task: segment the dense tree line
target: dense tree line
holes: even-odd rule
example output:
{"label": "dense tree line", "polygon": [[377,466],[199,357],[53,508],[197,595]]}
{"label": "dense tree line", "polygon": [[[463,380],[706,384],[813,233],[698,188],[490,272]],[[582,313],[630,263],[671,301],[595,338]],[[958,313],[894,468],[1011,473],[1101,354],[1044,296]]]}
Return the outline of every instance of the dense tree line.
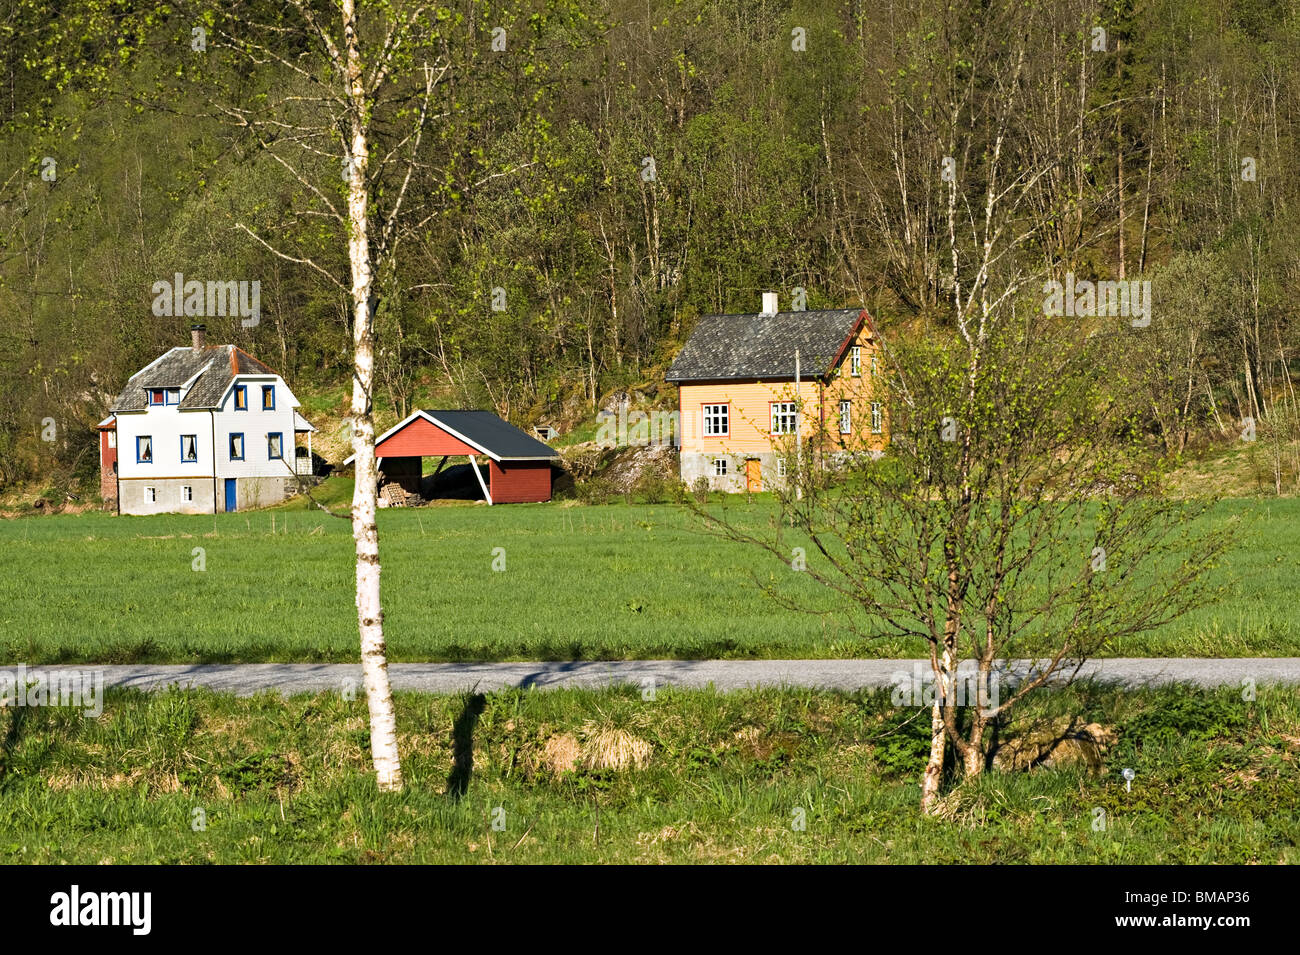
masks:
{"label": "dense tree line", "polygon": [[[446,71],[434,77],[406,62],[398,87],[432,95],[434,121],[419,148],[408,237],[393,267],[378,277],[378,400],[400,414],[417,402],[491,407],[522,424],[546,413],[590,411],[607,390],[654,378],[704,312],[756,310],[760,291],[806,289],[808,308],[867,304],[889,336],[951,335],[971,282],[1016,289],[1027,321],[1072,321],[1043,315],[1041,281],[1072,273],[1083,280],[1152,280],[1155,300],[1151,325],[1078,321],[1081,332],[1116,332],[1114,368],[1150,437],[1174,453],[1251,425],[1272,457],[1278,491],[1294,486],[1298,410],[1291,375],[1299,326],[1290,290],[1300,266],[1300,238],[1288,218],[1300,179],[1294,144],[1300,119],[1300,11],[1294,2],[1050,2],[579,0],[493,3],[463,0],[423,11]],[[271,92],[302,104],[285,137],[335,135],[313,105],[314,81],[290,41],[270,41],[253,66],[222,43],[226,17],[275,25],[280,4],[240,0],[216,6],[81,0],[0,0],[0,482],[88,473],[96,464],[92,428],[129,374],[185,337],[190,318],[154,316],[152,284],[173,277],[261,281],[261,321],[205,317],[212,337],[241,344],[301,385],[345,388],[350,375],[348,294],[297,257],[345,275],[344,253],[322,228],[322,205],[343,196],[347,181],[326,149],[306,177],[276,162],[276,134],[247,120]],[[983,216],[989,155],[1034,174],[1008,217]],[[950,229],[976,249],[986,221],[1020,233],[1002,258],[950,260]],[[378,120],[400,153],[411,102],[398,96]],[[378,202],[400,189],[399,165],[380,171]],[[48,418],[58,423],[56,441],[41,440]]]}

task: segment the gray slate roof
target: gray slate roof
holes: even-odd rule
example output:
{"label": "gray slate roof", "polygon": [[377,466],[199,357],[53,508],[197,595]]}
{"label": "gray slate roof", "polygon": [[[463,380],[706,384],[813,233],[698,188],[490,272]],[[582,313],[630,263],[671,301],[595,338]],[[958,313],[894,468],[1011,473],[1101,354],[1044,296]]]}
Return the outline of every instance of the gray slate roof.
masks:
{"label": "gray slate roof", "polygon": [[195,349],[187,347],[173,348],[156,361],[132,377],[110,408],[111,412],[145,410],[147,406],[146,390],[153,388],[179,388],[197,374],[201,374],[181,401],[179,408],[183,410],[217,408],[236,375],[276,375],[274,371],[232,344]]}
{"label": "gray slate roof", "polygon": [[449,410],[425,409],[423,413],[463,436],[472,443],[479,446],[492,456],[501,459],[539,458],[558,459],[561,455],[554,449],[505,421],[492,412],[481,410]]}
{"label": "gray slate roof", "polygon": [[811,378],[827,374],[863,312],[861,308],[835,310],[782,312],[772,315],[756,314],[710,315],[701,317],[690,339],[677,356],[666,375],[666,380],[672,382],[737,379],[793,379],[795,375],[795,350],[799,351],[802,375]]}

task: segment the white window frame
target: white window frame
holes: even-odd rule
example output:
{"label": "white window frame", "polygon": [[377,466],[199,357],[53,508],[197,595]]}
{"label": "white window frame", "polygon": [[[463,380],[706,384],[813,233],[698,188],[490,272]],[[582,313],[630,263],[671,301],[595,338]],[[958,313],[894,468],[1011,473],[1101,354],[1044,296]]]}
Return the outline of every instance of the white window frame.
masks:
{"label": "white window frame", "polygon": [[796,401],[771,402],[770,408],[771,420],[771,434],[776,435],[794,434],[798,426],[798,409]]}
{"label": "white window frame", "polygon": [[851,376],[856,377],[861,377],[861,346],[854,346],[851,348],[850,365]]}
{"label": "white window frame", "polygon": [[851,414],[852,404],[850,400],[840,400],[839,405],[839,429],[841,434],[848,434],[852,433]]}
{"label": "white window frame", "polygon": [[713,463],[714,467],[714,477],[726,477],[728,474],[728,459],[725,457],[719,457],[714,459]]}
{"label": "white window frame", "polygon": [[729,403],[710,403],[702,405],[702,428],[704,437],[724,437],[730,435],[729,424]]}
{"label": "white window frame", "polygon": [[873,354],[870,358],[870,370],[872,377],[878,376],[878,357]]}
{"label": "white window frame", "polygon": [[156,488],[152,486],[146,486],[144,490],[145,494],[145,503],[156,503]]}
{"label": "white window frame", "polygon": [[778,457],[776,463],[776,473],[778,477],[783,478],[787,475],[787,464],[784,457]]}
{"label": "white window frame", "polygon": [[873,402],[871,406],[871,433],[878,435],[883,433],[883,408],[881,402]]}
{"label": "white window frame", "polygon": [[109,449],[116,449],[116,431],[107,431],[107,445]]}
{"label": "white window frame", "polygon": [[186,485],[181,487],[181,498],[182,502],[193,502],[193,487]]}

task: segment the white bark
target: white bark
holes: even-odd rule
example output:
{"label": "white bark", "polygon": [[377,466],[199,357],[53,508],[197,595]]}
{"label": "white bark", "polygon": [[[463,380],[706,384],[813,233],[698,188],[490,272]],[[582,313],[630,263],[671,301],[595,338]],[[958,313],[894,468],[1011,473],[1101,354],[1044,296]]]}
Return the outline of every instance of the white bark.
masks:
{"label": "white bark", "polygon": [[380,592],[380,568],[377,523],[377,476],[372,399],[374,368],[374,336],[371,300],[373,277],[368,228],[369,205],[368,182],[368,102],[363,80],[354,0],[343,0],[342,5],[348,100],[351,114],[350,149],[353,162],[348,189],[349,257],[352,280],[351,293],[354,316],[354,375],[351,407],[356,476],[351,515],[356,551],[356,596],[363,676],[370,718],[371,754],[380,791],[398,791],[404,787],[397,742],[395,714],[387,666]]}

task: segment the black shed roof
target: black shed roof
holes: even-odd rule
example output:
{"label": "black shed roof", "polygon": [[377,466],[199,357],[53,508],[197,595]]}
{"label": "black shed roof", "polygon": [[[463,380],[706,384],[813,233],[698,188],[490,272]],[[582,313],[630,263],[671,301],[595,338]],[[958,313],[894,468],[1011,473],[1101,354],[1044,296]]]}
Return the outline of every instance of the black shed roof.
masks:
{"label": "black shed roof", "polygon": [[[418,418],[424,418],[438,428],[469,445],[496,461],[511,460],[555,460],[561,457],[559,452],[487,410],[459,410],[425,409],[416,411],[376,438],[376,447]],[[355,455],[350,455],[343,463],[345,467],[354,460]]]}
{"label": "black shed roof", "polygon": [[481,410],[451,410],[427,409],[420,412],[446,431],[478,447],[495,459],[552,459],[561,457],[557,451],[489,411]]}
{"label": "black shed roof", "polygon": [[828,374],[860,321],[870,321],[864,308],[755,314],[709,315],[700,319],[690,339],[677,356],[665,377],[671,382],[737,379],[793,379],[795,375],[795,351],[799,352],[802,372],[811,378]]}

